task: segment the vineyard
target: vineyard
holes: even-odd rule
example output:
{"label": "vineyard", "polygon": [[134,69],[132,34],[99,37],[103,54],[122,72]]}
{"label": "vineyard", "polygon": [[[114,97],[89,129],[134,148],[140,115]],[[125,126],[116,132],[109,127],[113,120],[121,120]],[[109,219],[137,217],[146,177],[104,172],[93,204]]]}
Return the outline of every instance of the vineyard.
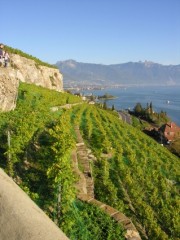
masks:
{"label": "vineyard", "polygon": [[[142,239],[161,240],[178,240],[180,236],[179,201],[179,159],[163,147],[137,129],[121,121],[115,111],[103,109],[99,106],[82,103],[81,98],[67,93],[61,93],[26,84],[21,84],[19,90],[17,108],[13,111],[6,113],[1,113],[0,124],[0,165],[16,182],[49,216],[67,235],[71,239],[85,240],[96,239],[125,239],[123,228],[97,207],[81,201],[77,199],[77,191],[75,187],[78,177],[74,171],[71,156],[72,150],[76,148],[76,136],[74,128],[78,126],[86,144],[96,158],[91,164],[94,181],[95,198],[115,208],[130,218],[141,234]],[[69,110],[61,107],[67,104],[73,105]]]}
{"label": "vineyard", "polygon": [[[94,164],[95,190],[95,194],[98,199],[120,210],[133,219],[137,226],[140,225],[144,227],[150,239],[178,239],[179,235],[179,218],[178,177],[179,171],[178,162],[180,161],[160,145],[134,128],[122,122],[114,115],[96,107],[92,106],[88,106],[81,114],[80,128],[87,143],[93,150],[98,159]],[[111,153],[112,157],[107,159],[105,156]]]}

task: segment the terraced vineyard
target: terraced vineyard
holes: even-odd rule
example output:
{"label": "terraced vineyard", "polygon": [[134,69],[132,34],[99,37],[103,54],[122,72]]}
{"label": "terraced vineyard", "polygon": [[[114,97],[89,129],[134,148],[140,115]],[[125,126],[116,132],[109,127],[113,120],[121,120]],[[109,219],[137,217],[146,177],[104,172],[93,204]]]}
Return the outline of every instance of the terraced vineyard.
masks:
{"label": "terraced vineyard", "polygon": [[[27,84],[21,84],[19,90],[17,108],[13,111],[0,114],[0,167],[4,169],[14,180],[44,211],[66,234],[71,239],[86,240],[95,239],[115,239],[124,240],[124,233],[122,227],[120,226],[106,214],[95,206],[90,205],[80,201],[76,197],[76,193],[75,184],[78,180],[73,168],[71,156],[72,151],[75,147],[75,134],[72,122],[78,123],[85,105],[81,105],[82,100],[79,98],[67,93],[59,93],[35,86]],[[71,105],[80,103],[80,107],[73,111],[68,109]]]}
{"label": "terraced vineyard", "polygon": [[[153,140],[136,129],[122,122],[114,111],[101,109],[98,105],[94,106],[82,103],[80,99],[67,93],[58,93],[22,83],[19,90],[18,102],[16,110],[8,113],[1,113],[0,124],[0,166],[5,169],[30,197],[57,223],[70,239],[86,240],[99,239],[125,239],[123,229],[112,219],[96,207],[82,202],[77,199],[77,191],[74,186],[78,180],[72,164],[71,153],[76,147],[76,139],[75,128],[79,128],[86,144],[96,158],[91,164],[94,181],[95,198],[120,211],[130,218],[140,232],[142,239],[163,240],[167,239],[178,240],[180,236],[179,201],[179,159]],[[70,109],[63,108],[67,103],[72,104]],[[9,145],[8,138],[8,133],[11,141]],[[81,103],[75,107],[74,103]]]}
{"label": "terraced vineyard", "polygon": [[[139,131],[119,120],[118,117],[109,112],[103,110],[94,106],[86,106],[83,111],[79,107],[79,124],[84,138],[89,146],[93,151],[98,160],[93,163],[95,182],[95,194],[96,198],[122,211],[132,218],[137,227],[144,228],[149,239],[178,239],[179,235],[179,208],[178,185],[179,181],[178,177],[179,171],[179,159],[173,155],[160,145]],[[78,107],[72,111],[78,113]]]}

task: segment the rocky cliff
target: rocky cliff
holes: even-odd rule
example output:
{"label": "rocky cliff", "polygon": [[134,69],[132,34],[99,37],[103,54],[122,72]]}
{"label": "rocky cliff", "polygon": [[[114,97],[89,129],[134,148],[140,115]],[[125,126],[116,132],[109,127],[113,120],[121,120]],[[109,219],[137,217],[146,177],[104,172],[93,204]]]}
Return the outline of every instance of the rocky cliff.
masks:
{"label": "rocky cliff", "polygon": [[8,68],[4,68],[0,67],[0,110],[3,111],[7,111],[12,110],[15,108],[16,104],[17,93],[18,91],[19,81],[16,76],[17,74],[15,70]]}
{"label": "rocky cliff", "polygon": [[16,105],[16,101],[19,83],[20,81],[30,83],[50,89],[58,91],[63,91],[63,77],[61,73],[60,73],[58,69],[48,67],[39,65],[33,60],[22,57],[16,54],[11,54],[10,56],[11,60],[11,64],[8,68],[0,67],[0,111],[9,111],[14,109]]}

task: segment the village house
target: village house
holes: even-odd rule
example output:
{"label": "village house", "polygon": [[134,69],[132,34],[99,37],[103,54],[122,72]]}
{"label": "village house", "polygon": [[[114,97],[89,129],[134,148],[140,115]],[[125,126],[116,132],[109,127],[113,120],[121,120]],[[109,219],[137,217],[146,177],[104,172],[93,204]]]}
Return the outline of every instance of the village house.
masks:
{"label": "village house", "polygon": [[180,137],[180,127],[178,126],[173,122],[168,122],[170,123],[167,123],[161,126],[159,129],[160,136],[168,143]]}

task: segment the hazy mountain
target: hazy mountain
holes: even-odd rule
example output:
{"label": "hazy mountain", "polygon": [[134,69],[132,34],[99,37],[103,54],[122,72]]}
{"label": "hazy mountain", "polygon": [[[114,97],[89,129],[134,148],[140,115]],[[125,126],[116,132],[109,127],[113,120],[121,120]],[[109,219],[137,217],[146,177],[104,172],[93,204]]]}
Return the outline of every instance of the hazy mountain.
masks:
{"label": "hazy mountain", "polygon": [[147,61],[143,62],[130,62],[122,64],[104,65],[100,64],[84,63],[78,62],[74,60],[67,60],[65,61],[59,61],[55,64],[60,70],[63,74],[64,78],[64,86],[101,86],[124,85],[180,85],[180,65],[163,65]]}

